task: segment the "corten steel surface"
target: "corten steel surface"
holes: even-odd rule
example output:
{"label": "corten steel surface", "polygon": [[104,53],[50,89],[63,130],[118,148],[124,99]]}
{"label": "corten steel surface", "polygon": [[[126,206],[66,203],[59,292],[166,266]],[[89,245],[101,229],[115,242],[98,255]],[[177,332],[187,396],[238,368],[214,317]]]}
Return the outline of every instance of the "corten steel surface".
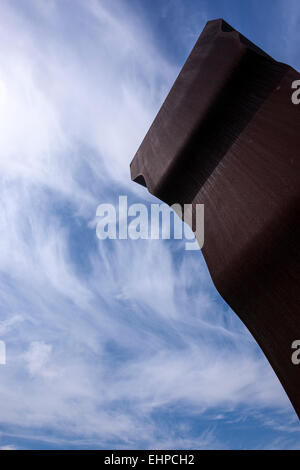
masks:
{"label": "corten steel surface", "polygon": [[170,205],[176,203],[205,204],[205,239],[203,253],[216,288],[249,329],[268,359],[287,393],[299,417],[300,415],[300,367],[291,363],[292,342],[300,338],[300,202],[300,107],[292,103],[292,81],[300,79],[300,74],[286,64],[278,63],[221,20],[208,22],[155,119],[131,164],[131,175],[133,180],[146,186],[151,193]]}

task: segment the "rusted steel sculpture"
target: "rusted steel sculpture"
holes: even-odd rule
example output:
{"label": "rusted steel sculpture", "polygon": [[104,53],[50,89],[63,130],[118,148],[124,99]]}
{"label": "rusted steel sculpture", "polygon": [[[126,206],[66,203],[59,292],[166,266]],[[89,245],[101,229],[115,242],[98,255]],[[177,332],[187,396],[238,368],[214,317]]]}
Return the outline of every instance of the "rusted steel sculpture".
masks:
{"label": "rusted steel sculpture", "polygon": [[289,66],[275,61],[222,20],[215,20],[207,23],[135,156],[131,164],[131,175],[133,180],[146,186],[151,193],[170,205],[174,203],[189,204],[205,204],[205,239],[203,253],[216,288],[249,329],[268,359],[300,418],[300,366],[293,364],[291,344],[300,337],[300,107],[292,102],[293,87],[300,74]]}

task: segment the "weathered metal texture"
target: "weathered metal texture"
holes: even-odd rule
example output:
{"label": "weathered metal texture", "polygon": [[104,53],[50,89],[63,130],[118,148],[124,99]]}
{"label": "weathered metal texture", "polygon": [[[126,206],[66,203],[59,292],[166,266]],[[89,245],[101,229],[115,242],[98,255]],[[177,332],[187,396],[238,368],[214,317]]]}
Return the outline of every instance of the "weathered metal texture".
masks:
{"label": "weathered metal texture", "polygon": [[300,367],[291,362],[293,340],[300,339],[300,147],[300,107],[292,103],[292,81],[300,79],[300,74],[287,65],[275,61],[222,20],[208,22],[130,165],[132,180],[145,185],[151,193],[170,205],[176,203],[205,204],[205,238],[203,253],[216,288],[249,329],[268,359],[300,418]]}

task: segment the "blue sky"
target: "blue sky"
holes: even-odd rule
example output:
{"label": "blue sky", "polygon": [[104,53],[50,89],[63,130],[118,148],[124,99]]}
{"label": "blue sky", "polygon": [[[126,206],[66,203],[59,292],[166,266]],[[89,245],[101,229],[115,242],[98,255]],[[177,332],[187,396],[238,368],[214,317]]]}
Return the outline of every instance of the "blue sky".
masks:
{"label": "blue sky", "polygon": [[299,40],[300,5],[298,0],[197,1],[185,0],[21,0],[3,0],[0,5],[0,181],[1,200],[0,223],[0,338],[7,343],[7,364],[0,366],[0,448],[44,449],[75,448],[158,448],[229,449],[300,448],[300,430],[298,420],[275,375],[249,333],[214,289],[200,251],[184,251],[184,242],[179,240],[127,240],[101,241],[96,238],[95,217],[97,204],[118,201],[118,195],[128,195],[130,202],[158,202],[146,190],[130,181],[129,164],[186,58],[207,20],[222,17],[273,56],[300,69]]}

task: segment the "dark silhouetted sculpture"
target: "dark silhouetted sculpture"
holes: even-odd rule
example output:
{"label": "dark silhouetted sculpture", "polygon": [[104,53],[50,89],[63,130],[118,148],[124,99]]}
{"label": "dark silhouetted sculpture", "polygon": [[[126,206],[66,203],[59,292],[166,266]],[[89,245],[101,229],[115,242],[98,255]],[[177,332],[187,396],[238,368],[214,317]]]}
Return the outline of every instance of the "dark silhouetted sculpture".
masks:
{"label": "dark silhouetted sculpture", "polygon": [[275,61],[222,20],[208,22],[131,163],[131,175],[133,180],[146,186],[151,193],[170,205],[174,203],[189,204],[205,204],[205,242],[202,250],[216,288],[251,332],[268,359],[300,418],[300,366],[292,362],[292,343],[300,338],[300,137],[300,107],[291,100],[295,88],[295,81],[300,79],[300,74],[289,66]]}

